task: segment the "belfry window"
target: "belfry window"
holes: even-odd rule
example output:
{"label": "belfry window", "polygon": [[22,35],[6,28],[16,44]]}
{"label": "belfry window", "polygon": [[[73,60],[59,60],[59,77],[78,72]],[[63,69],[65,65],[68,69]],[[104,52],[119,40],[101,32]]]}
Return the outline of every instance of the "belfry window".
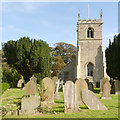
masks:
{"label": "belfry window", "polygon": [[92,28],[88,28],[87,33],[87,37],[90,38],[94,38],[94,30]]}
{"label": "belfry window", "polygon": [[90,62],[87,66],[87,76],[93,76],[93,64],[91,63]]}

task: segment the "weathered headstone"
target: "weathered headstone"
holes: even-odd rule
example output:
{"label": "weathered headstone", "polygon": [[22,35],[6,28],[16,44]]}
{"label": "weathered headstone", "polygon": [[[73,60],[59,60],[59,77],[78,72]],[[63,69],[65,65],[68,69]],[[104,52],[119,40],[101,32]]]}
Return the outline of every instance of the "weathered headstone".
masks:
{"label": "weathered headstone", "polygon": [[59,86],[61,90],[62,88],[63,90],[63,82],[64,84],[63,80],[60,80]]}
{"label": "weathered headstone", "polygon": [[92,91],[94,90],[94,87],[92,82],[89,82],[88,85],[88,89]]}
{"label": "weathered headstone", "polygon": [[31,80],[26,84],[25,89],[25,95],[32,95],[37,93],[37,84],[33,81]]}
{"label": "weathered headstone", "polygon": [[54,88],[55,86],[54,90],[54,94],[56,91],[58,79],[57,75],[56,77],[55,75],[52,79],[53,83],[54,81]]}
{"label": "weathered headstone", "polygon": [[22,114],[33,114],[34,113],[36,108],[40,105],[40,96],[35,95],[32,95],[28,96],[24,96],[22,99],[22,107],[21,105]]}
{"label": "weathered headstone", "polygon": [[71,81],[67,81],[64,86],[64,104],[65,110],[64,111],[65,113],[70,112],[79,112],[80,111],[78,102],[78,98],[77,94],[76,85]]}
{"label": "weathered headstone", "polygon": [[101,99],[112,99],[110,96],[110,90],[111,86],[108,80],[106,83],[105,81],[105,84],[103,86],[103,90]]}
{"label": "weathered headstone", "polygon": [[119,80],[115,80],[115,93],[116,95],[120,94],[120,81]]}
{"label": "weathered headstone", "polygon": [[44,98],[44,103],[54,103],[54,84],[52,80],[48,77],[47,77],[42,80],[44,87],[45,91],[44,94],[45,100]]}
{"label": "weathered headstone", "polygon": [[94,87],[92,82],[88,82],[90,81],[87,79],[84,80],[87,82],[88,88],[89,90],[93,91]]}
{"label": "weathered headstone", "polygon": [[113,79],[113,78],[110,79],[111,89],[111,94],[115,94],[115,83]]}
{"label": "weathered headstone", "polygon": [[92,91],[83,89],[82,90],[81,94],[82,92],[82,98],[84,102],[87,106],[89,109],[96,110],[107,110],[106,106],[102,103]]}
{"label": "weathered headstone", "polygon": [[100,94],[102,94],[103,90],[103,86],[108,80],[109,82],[108,78],[102,78],[100,81]]}
{"label": "weathered headstone", "polygon": [[35,82],[37,85],[37,79],[33,74],[32,77],[29,79]]}
{"label": "weathered headstone", "polygon": [[59,92],[59,84],[60,80],[58,79],[56,90],[54,97],[56,99],[60,99],[60,96],[58,90]]}
{"label": "weathered headstone", "polygon": [[21,78],[18,82],[17,87],[23,87],[22,83],[23,85],[24,83],[23,84],[24,80],[22,79]]}
{"label": "weathered headstone", "polygon": [[82,100],[81,94],[81,90],[84,89],[88,89],[88,86],[85,80],[80,78],[81,79],[79,79],[75,81],[75,84],[77,88],[78,99],[78,103],[81,105],[82,104],[84,104]]}

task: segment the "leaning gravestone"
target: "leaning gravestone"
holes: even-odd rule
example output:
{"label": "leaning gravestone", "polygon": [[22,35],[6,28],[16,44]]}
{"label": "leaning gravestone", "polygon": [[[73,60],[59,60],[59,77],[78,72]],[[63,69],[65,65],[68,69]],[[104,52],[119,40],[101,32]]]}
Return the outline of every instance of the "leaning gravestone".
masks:
{"label": "leaning gravestone", "polygon": [[56,91],[58,79],[57,75],[56,77],[55,75],[52,79],[52,80],[54,83],[55,88],[54,89],[54,94]]}
{"label": "leaning gravestone", "polygon": [[109,82],[108,78],[102,78],[100,81],[100,94],[102,94],[103,90],[103,86],[108,80]]}
{"label": "leaning gravestone", "polygon": [[26,84],[25,89],[25,95],[32,95],[37,93],[37,84],[33,81],[31,80]]}
{"label": "leaning gravestone", "polygon": [[46,104],[49,103],[54,103],[54,84],[52,80],[48,77],[47,77],[42,80],[45,91],[44,94],[44,98],[45,98],[43,102]]}
{"label": "leaning gravestone", "polygon": [[110,92],[111,86],[108,80],[106,83],[105,81],[105,84],[103,86],[103,90],[101,99],[112,99],[110,96]]}
{"label": "leaning gravestone", "polygon": [[78,103],[81,105],[82,104],[84,104],[82,100],[81,93],[82,88],[83,89],[87,89],[88,91],[88,86],[85,80],[80,78],[81,79],[76,80],[75,84],[77,88],[78,99]]}
{"label": "leaning gravestone", "polygon": [[115,93],[116,95],[120,94],[120,81],[119,80],[115,80]]}
{"label": "leaning gravestone", "polygon": [[31,95],[29,96],[24,96],[22,99],[22,107],[21,105],[22,114],[28,115],[26,114],[31,114],[35,113],[35,109],[40,105],[40,96],[35,95]]}
{"label": "leaning gravestone", "polygon": [[64,111],[65,113],[70,112],[79,112],[80,111],[79,107],[77,94],[76,85],[71,81],[67,81],[64,86],[64,104],[65,110]]}
{"label": "leaning gravestone", "polygon": [[83,89],[82,90],[81,94],[82,92],[82,98],[84,102],[87,106],[89,109],[96,110],[107,110],[106,106],[102,103],[92,91]]}

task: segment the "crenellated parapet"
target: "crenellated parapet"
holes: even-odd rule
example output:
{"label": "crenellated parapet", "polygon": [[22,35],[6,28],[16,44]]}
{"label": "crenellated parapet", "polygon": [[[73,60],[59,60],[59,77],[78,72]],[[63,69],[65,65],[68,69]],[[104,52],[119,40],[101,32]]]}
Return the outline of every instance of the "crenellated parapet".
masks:
{"label": "crenellated parapet", "polygon": [[89,20],[85,19],[83,20],[79,19],[78,21],[78,25],[80,23],[91,23],[89,24],[94,23],[102,23],[102,20],[100,19],[93,19],[95,20],[87,19]]}
{"label": "crenellated parapet", "polygon": [[81,20],[80,17],[80,11],[79,9],[78,16],[78,20],[77,24],[84,23],[91,23],[89,24],[93,23],[97,23],[100,24],[98,23],[103,24],[102,21],[102,10],[101,8],[100,15],[100,19],[95,19],[91,20],[93,19],[87,19],[89,20],[85,19]]}

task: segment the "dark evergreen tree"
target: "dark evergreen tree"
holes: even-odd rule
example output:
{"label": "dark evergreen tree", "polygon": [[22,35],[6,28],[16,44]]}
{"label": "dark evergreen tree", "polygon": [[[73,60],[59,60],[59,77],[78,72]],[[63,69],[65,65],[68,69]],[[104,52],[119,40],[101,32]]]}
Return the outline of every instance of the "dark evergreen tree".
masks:
{"label": "dark evergreen tree", "polygon": [[110,40],[109,42],[109,46],[106,50],[106,56],[107,70],[107,74],[112,78],[116,78],[117,77],[120,81],[120,34],[116,35],[118,36],[115,35],[112,44]]}
{"label": "dark evergreen tree", "polygon": [[23,37],[16,41],[11,40],[6,43],[3,44],[3,48],[4,54],[6,59],[5,59],[6,61],[10,66],[15,68],[18,72],[19,73],[24,77],[25,82],[29,81],[29,79],[34,73],[37,77],[37,73],[41,79],[45,77],[50,76],[51,64],[51,60],[50,51],[49,47],[47,43],[41,40],[31,39],[28,37]]}

